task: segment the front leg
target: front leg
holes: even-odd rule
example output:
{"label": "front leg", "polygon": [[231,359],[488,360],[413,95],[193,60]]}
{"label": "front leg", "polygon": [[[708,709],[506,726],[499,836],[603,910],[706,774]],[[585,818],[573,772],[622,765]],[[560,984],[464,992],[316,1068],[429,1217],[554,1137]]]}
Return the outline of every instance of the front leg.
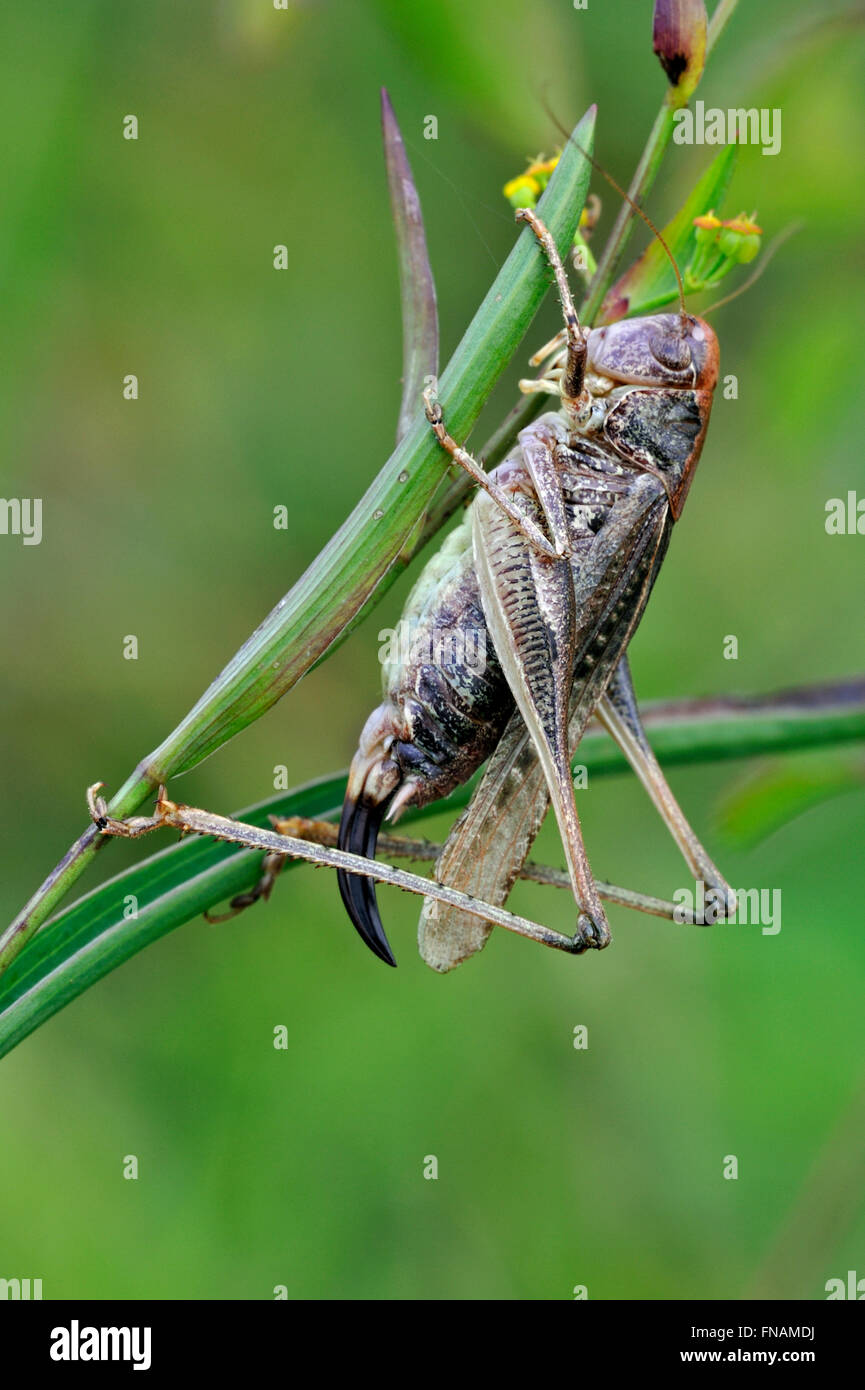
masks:
{"label": "front leg", "polygon": [[493,477],[461,446],[451,436],[444,425],[441,407],[430,386],[423,393],[426,416],[437,438],[454,462],[464,469],[469,475],[493,500],[509,518],[519,531],[538,552],[553,558],[566,552],[557,550],[547,539],[533,520],[521,511]]}

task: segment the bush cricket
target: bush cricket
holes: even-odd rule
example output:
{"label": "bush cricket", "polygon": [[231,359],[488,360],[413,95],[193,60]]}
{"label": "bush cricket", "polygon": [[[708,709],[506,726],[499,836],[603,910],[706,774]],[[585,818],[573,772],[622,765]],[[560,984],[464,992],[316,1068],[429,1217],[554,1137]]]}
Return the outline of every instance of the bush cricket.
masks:
{"label": "bush cricket", "polygon": [[[381,960],[396,965],[376,907],[375,877],[420,891],[412,876],[372,865],[382,819],[437,801],[491,760],[473,799],[447,840],[420,919],[421,956],[437,971],[448,971],[484,946],[494,922],[573,954],[609,945],[610,929],[584,848],[571,773],[571,757],[594,713],[623,750],[672,833],[695,879],[702,881],[723,911],[733,908],[734,895],[687,823],[652,752],[641,724],[626,655],[685,501],[705,438],[718,371],[718,344],[710,325],[687,313],[679,270],[680,311],[621,321],[588,331],[579,324],[561,258],[546,228],[531,208],[516,212],[530,226],[555,275],[565,328],[531,360],[542,375],[520,386],[556,397],[560,406],[525,428],[503,463],[490,474],[451,438],[432,386],[423,394],[427,418],[443,448],[479,487],[472,506],[414,585],[403,617],[414,637],[411,654],[384,665],[385,702],[367,719],[350,772],[336,850],[307,846],[303,856],[336,867],[343,902],[360,935]],[[558,823],[578,914],[573,938],[538,927],[501,910],[551,800]],[[300,843],[168,801],[163,790],[154,817],[112,822],[95,787],[88,793],[91,815],[104,833],[135,836],[164,825],[236,841],[269,852],[259,887],[231,904],[236,911],[267,895],[285,855],[300,854]],[[457,639],[437,663],[424,658],[424,638],[444,631]],[[464,657],[480,641],[486,657],[482,671],[472,670]]]}
{"label": "bush cricket", "polygon": [[[425,396],[428,419],[448,453],[480,486],[465,523],[422,575],[406,606],[411,629],[457,629],[454,660],[435,669],[424,658],[430,644],[419,642],[421,657],[384,672],[385,702],[368,718],[351,770],[339,837],[340,848],[372,857],[383,816],[438,800],[494,754],[485,778],[438,860],[437,877],[487,901],[504,901],[550,799],[558,822],[578,912],[575,939],[578,950],[605,948],[611,935],[583,845],[571,771],[571,755],[594,711],[619,743],[674,835],[693,875],[731,907],[733,894],[688,825],[654,757],[641,725],[625,652],[642,614],[691,483],[705,437],[718,370],[718,342],[708,324],[681,311],[615,323],[586,333],[579,325],[563,265],[545,227],[529,209],[516,213],[531,226],[555,274],[566,327],[532,362],[548,361],[540,378],[523,386],[559,397],[560,407],[525,428],[505,461],[489,476],[447,433],[441,408],[429,389]],[[480,948],[489,935],[489,924],[429,901],[421,917],[420,953],[432,967],[445,972]],[[338,873],[342,896],[355,927],[376,955],[394,965],[370,879]],[[467,668],[464,654],[478,628],[490,635],[494,652],[480,677]]]}

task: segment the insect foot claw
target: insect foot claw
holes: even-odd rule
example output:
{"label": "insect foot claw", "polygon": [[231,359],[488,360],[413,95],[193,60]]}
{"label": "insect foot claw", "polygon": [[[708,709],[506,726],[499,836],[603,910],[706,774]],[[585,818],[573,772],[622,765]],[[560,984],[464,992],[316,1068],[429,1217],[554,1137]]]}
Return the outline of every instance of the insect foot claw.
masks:
{"label": "insect foot claw", "polygon": [[106,800],[99,793],[104,784],[98,781],[87,789],[87,806],[92,821],[103,835],[134,838],[167,824],[171,824],[170,816],[179,809],[167,797],[164,786],[160,786],[155,813],[149,817],[134,816],[124,820],[114,818],[110,815]]}
{"label": "insect foot claw", "polygon": [[88,809],[91,819],[101,833],[107,836],[126,836],[128,832],[125,822],[118,820],[110,816],[105,798],[98,793],[105,783],[98,782],[88,787],[86,795]]}
{"label": "insect foot claw", "polygon": [[703,892],[706,906],[704,908],[705,925],[714,925],[718,922],[724,922],[735,916],[737,901],[735,893],[719,875],[710,879],[703,880]]}
{"label": "insect foot claw", "polygon": [[587,949],[603,949],[610,944],[611,936],[606,923],[599,924],[587,913],[583,912],[578,916],[577,931],[574,939],[578,953]]}
{"label": "insect foot claw", "polygon": [[101,831],[108,826],[107,804],[104,797],[97,794],[104,785],[101,781],[88,787],[86,795],[88,809],[91,819]]}
{"label": "insect foot claw", "polygon": [[423,393],[423,399],[426,417],[430,424],[435,425],[440,424],[442,420],[442,409],[440,404],[436,398],[432,387],[427,387]]}

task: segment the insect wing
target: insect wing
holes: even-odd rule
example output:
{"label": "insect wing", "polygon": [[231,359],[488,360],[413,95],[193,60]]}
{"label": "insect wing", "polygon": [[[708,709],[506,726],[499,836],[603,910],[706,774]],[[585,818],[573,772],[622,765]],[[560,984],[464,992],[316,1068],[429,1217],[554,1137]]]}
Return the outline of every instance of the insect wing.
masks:
{"label": "insect wing", "polygon": [[[670,531],[670,514],[661,484],[645,474],[612,510],[599,535],[575,557],[571,567],[576,625],[576,660],[569,714],[568,746],[575,748],[640,619],[664,555]],[[545,815],[549,803],[548,784],[534,741],[519,710],[512,718],[491,759],[470,804],[452,830],[436,865],[436,878],[484,900],[501,904],[506,900]],[[476,918],[427,899],[419,923],[419,953],[432,968],[445,973],[481,949],[490,935],[490,927]]]}

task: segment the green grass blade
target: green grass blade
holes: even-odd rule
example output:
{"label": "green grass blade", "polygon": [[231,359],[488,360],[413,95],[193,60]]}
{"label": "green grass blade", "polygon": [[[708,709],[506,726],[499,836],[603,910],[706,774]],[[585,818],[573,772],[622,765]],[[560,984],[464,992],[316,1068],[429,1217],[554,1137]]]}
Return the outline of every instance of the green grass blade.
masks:
{"label": "green grass blade", "polygon": [[[3,1022],[3,1047],[8,1048],[100,978],[173,929],[201,913],[206,907],[252,887],[260,858],[204,838],[189,838],[168,847],[107,881],[72,904],[43,928],[0,978],[0,1006]],[[268,825],[267,814],[329,817],[340,807],[344,792],[345,777],[342,773],[316,781],[238,814],[255,824]],[[137,901],[137,917],[124,916],[131,896]]]}
{"label": "green grass blade", "polygon": [[398,253],[403,332],[403,390],[396,438],[398,443],[407,432],[414,418],[426,376],[438,374],[439,331],[436,294],[433,274],[429,260],[421,207],[401,132],[386,89],[381,90],[381,110],[385,160]]}

